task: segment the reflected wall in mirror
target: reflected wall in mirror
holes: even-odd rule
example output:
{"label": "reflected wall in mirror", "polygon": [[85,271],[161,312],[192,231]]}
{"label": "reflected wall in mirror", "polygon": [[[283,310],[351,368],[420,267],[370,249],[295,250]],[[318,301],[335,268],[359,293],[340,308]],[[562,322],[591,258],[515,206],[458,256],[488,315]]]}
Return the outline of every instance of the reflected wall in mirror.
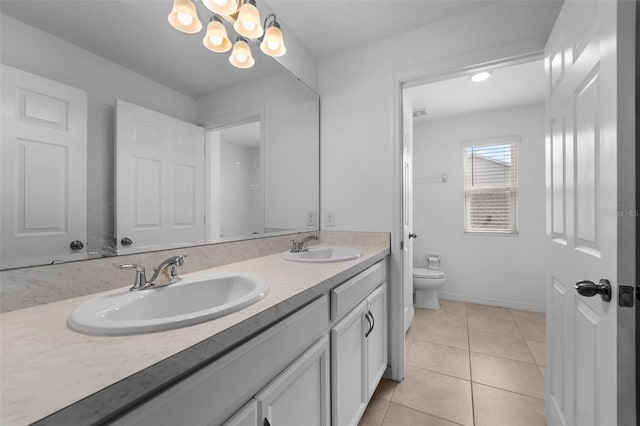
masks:
{"label": "reflected wall in mirror", "polygon": [[[1,261],[0,269],[114,255],[118,253],[149,251],[171,247],[241,239],[318,229],[316,220],[319,204],[319,97],[272,59],[256,51],[254,68],[240,71],[229,64],[227,55],[213,53],[203,48],[200,35],[188,35],[177,32],[166,23],[171,2],[157,1],[3,1],[0,5],[0,61],[5,65],[85,93],[86,128],[84,161],[42,151],[34,153],[25,164],[43,174],[49,186],[27,198],[33,206],[51,204],[54,192],[81,196],[77,200],[65,199],[64,207],[82,219],[63,219],[59,207],[56,216],[43,216],[43,209],[31,208],[39,215],[22,216],[22,222],[14,218],[10,224],[2,223],[3,235],[7,228],[23,241],[25,217],[32,221],[31,235],[46,228],[65,237],[44,252],[36,254],[34,244],[28,244],[19,250],[3,245],[1,253],[15,253],[10,262]],[[118,211],[125,199],[117,201],[117,170],[120,166],[116,148],[116,98],[203,129],[205,167],[193,193],[173,192],[174,200],[167,208],[175,213],[177,229],[188,214],[198,214],[198,209],[181,209],[188,203],[202,202],[204,213],[203,233],[187,237],[176,235],[164,240],[128,238],[133,242],[127,246],[122,244],[128,236],[121,232]],[[261,168],[247,167],[242,174],[228,176],[229,168],[223,161],[236,147],[219,145],[219,160],[213,158],[215,133],[256,118],[260,122],[260,150],[249,154],[247,149],[243,160]],[[8,201],[17,186],[39,188],[2,175],[2,213],[27,205],[24,199]],[[86,189],[62,189],[59,176],[71,176],[53,165],[65,161],[68,169],[84,174]],[[142,190],[138,206],[146,208],[147,219],[157,213],[157,223],[167,224],[155,199]],[[57,95],[48,97],[33,96],[27,109],[36,118],[51,119],[51,111],[42,110],[43,99],[65,100]],[[195,177],[183,167],[173,178],[178,187]],[[44,140],[20,136],[31,143],[21,145],[23,155]],[[69,225],[83,222],[85,235],[72,233]],[[234,205],[235,190],[244,187],[243,204]],[[3,116],[20,108],[8,107],[3,98]],[[3,124],[2,137],[3,147],[10,136]],[[139,224],[151,231],[155,225],[141,220]],[[205,8],[198,1],[197,5],[201,18],[206,15]],[[166,169],[156,168],[157,176],[168,173]],[[14,185],[12,190],[5,190],[6,180]],[[60,149],[66,142],[55,141],[54,146]]]}
{"label": "reflected wall in mirror", "polygon": [[262,135],[260,117],[253,117],[246,121],[211,130],[208,135],[208,154],[209,165],[207,169],[211,176],[208,192],[210,199],[210,215],[208,241],[214,242],[245,235],[259,235],[265,233],[264,225]]}

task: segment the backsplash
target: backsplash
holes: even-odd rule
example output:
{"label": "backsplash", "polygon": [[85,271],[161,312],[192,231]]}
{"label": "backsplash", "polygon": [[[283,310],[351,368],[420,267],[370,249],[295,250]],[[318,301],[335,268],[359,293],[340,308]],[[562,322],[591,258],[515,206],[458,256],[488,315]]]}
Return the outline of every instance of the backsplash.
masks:
{"label": "backsplash", "polygon": [[[134,275],[133,271],[119,270],[117,266],[127,263],[139,264],[151,270],[166,258],[175,255],[188,254],[189,260],[179,269],[182,274],[282,252],[290,248],[292,239],[301,239],[316,232],[303,233],[199,246],[74,262],[0,271],[0,312],[7,312],[56,301],[100,292],[127,286],[133,282]],[[347,232],[320,231],[320,244],[350,245],[389,244],[390,238],[389,233]]]}

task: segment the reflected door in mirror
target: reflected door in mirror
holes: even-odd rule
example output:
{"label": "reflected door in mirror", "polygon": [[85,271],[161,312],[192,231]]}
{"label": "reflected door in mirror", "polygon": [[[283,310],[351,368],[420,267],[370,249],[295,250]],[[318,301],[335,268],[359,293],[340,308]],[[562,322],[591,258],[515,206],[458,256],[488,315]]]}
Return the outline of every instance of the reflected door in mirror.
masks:
{"label": "reflected door in mirror", "polygon": [[[204,129],[194,125],[121,100],[116,101],[116,228],[119,254],[145,251],[162,248],[181,247],[204,243]],[[123,241],[131,242],[124,246]]]}
{"label": "reflected door in mirror", "polygon": [[2,65],[2,101],[1,198],[2,206],[0,268],[2,269],[86,258],[87,224],[86,220],[87,156],[87,92],[5,65]]}

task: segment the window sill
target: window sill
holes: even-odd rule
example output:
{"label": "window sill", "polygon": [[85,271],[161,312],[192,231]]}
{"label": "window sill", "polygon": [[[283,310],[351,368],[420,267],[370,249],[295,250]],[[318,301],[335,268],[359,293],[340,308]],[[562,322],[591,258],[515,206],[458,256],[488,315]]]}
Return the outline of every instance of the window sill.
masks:
{"label": "window sill", "polygon": [[485,232],[481,231],[464,231],[464,235],[473,236],[498,236],[513,237],[517,237],[519,236],[519,232],[501,232],[489,231]]}

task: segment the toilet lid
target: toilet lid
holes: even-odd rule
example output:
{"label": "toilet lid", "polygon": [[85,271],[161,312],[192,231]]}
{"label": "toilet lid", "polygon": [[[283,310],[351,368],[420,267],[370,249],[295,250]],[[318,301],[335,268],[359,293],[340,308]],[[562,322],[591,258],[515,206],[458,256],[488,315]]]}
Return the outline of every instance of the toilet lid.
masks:
{"label": "toilet lid", "polygon": [[436,279],[445,278],[445,273],[441,271],[437,270],[434,270],[426,268],[413,268],[413,275],[414,277]]}

